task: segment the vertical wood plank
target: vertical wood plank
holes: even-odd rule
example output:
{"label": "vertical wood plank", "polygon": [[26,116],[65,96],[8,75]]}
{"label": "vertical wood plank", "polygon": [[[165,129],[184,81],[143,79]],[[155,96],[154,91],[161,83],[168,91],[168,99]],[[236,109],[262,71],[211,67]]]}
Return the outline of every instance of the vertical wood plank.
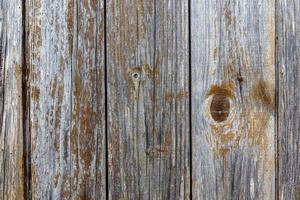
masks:
{"label": "vertical wood plank", "polygon": [[300,141],[300,84],[299,80],[300,74],[299,68],[300,64],[300,2],[296,0],[286,1],[282,0],[278,0],[276,8],[277,14],[277,56],[278,96],[278,159],[279,163],[278,176],[278,199],[289,199],[293,200],[300,199],[300,151],[299,147]]}
{"label": "vertical wood plank", "polygon": [[104,92],[104,78],[103,67],[104,55],[103,50],[104,46],[103,27],[103,1],[97,1],[87,0],[83,1],[67,0],[60,1],[26,0],[28,39],[27,59],[30,70],[30,118],[32,173],[32,199],[105,199],[105,140],[104,125],[105,113],[103,108],[105,99]]}
{"label": "vertical wood plank", "polygon": [[0,125],[1,129],[0,136],[0,198],[4,200],[9,199],[24,199],[24,184],[23,151],[23,123],[22,119],[23,115],[22,102],[22,76],[23,56],[22,52],[23,43],[22,36],[23,32],[22,19],[22,1],[18,0],[13,0],[11,1],[0,1],[1,11],[0,10],[1,17],[0,21],[1,39],[1,75],[0,73],[1,92],[0,96],[1,100],[1,120]]}
{"label": "vertical wood plank", "polygon": [[72,181],[71,186],[72,199],[106,199],[106,154],[105,143],[106,139],[105,130],[105,98],[104,65],[104,4],[103,0],[97,1],[89,0],[87,1],[79,1],[71,4],[68,9],[68,30],[72,29],[73,33],[68,36],[70,42],[74,41],[69,47],[73,50],[72,61],[72,127],[70,141]]}
{"label": "vertical wood plank", "polygon": [[242,0],[233,1],[227,0],[222,1],[212,0],[191,0],[191,27],[192,75],[192,121],[193,193],[193,199],[275,199],[275,124],[274,120],[275,88],[275,10],[275,0],[256,0],[252,1]]}
{"label": "vertical wood plank", "polygon": [[72,53],[69,49],[68,33],[70,34],[67,24],[67,1],[57,1],[27,0],[26,10],[27,14],[26,19],[28,35],[27,40],[27,60],[29,68],[30,106],[30,119],[32,174],[32,199],[64,199],[69,198],[71,182],[70,173],[71,169],[70,150],[71,107],[71,87]]}
{"label": "vertical wood plank", "polygon": [[189,150],[189,87],[188,36],[188,1],[169,0],[165,1],[143,1],[137,0],[129,1],[107,0],[107,63],[108,95],[108,145],[109,167],[109,199],[189,199]]}

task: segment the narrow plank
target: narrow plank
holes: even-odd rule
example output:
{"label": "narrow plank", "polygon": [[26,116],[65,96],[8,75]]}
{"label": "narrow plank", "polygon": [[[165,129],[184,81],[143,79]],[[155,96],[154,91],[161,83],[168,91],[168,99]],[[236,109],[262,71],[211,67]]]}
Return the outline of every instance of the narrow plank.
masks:
{"label": "narrow plank", "polygon": [[105,130],[105,98],[104,65],[104,5],[103,0],[97,1],[90,0],[86,1],[78,1],[69,7],[68,20],[68,26],[74,33],[69,35],[69,42],[70,46],[73,50],[72,61],[72,118],[71,145],[72,187],[71,186],[72,199],[106,199],[106,154],[105,143],[106,139]]}
{"label": "narrow plank", "polygon": [[32,174],[32,199],[105,199],[105,145],[104,123],[105,113],[103,108],[104,102],[103,41],[103,2],[88,0],[84,1],[66,0],[45,1],[41,0],[28,0],[26,3],[28,39],[27,59],[30,70],[29,76],[30,94],[30,118]]}
{"label": "narrow plank", "polygon": [[242,0],[233,1],[227,0],[222,1],[212,0],[191,0],[191,10],[192,94],[192,152],[193,168],[192,172],[193,190],[193,199],[275,199],[275,125],[274,108],[275,100],[275,19],[275,0],[256,0],[252,1]]}
{"label": "narrow plank", "polygon": [[299,83],[300,72],[299,68],[300,62],[300,2],[296,0],[287,1],[279,0],[276,7],[277,15],[276,23],[277,27],[277,57],[278,97],[278,175],[278,199],[289,199],[293,200],[300,199],[300,151],[299,147],[300,141],[300,92],[300,81]]}
{"label": "narrow plank", "polygon": [[0,1],[1,11],[0,10],[1,17],[0,21],[1,39],[1,71],[0,78],[1,88],[0,86],[1,117],[0,128],[1,126],[0,139],[0,147],[1,151],[0,158],[0,199],[24,199],[24,174],[23,151],[24,140],[23,139],[23,123],[22,119],[23,115],[22,102],[22,73],[23,59],[22,48],[23,43],[22,36],[23,32],[22,19],[22,0],[13,0],[11,1]]}
{"label": "narrow plank", "polygon": [[165,1],[145,0],[121,1],[113,0],[107,2],[107,41],[108,119],[109,199],[189,199],[189,150],[189,95],[188,28],[188,1],[169,0]]}

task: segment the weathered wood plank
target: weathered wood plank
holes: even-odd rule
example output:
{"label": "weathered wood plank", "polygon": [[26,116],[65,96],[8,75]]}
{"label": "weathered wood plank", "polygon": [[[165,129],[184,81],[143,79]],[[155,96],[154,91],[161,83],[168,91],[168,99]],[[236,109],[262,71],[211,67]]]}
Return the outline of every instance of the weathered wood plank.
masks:
{"label": "weathered wood plank", "polygon": [[28,0],[26,3],[28,38],[27,58],[30,69],[29,77],[30,93],[30,122],[32,162],[32,199],[105,199],[105,140],[104,125],[105,113],[103,108],[104,104],[104,80],[103,65],[104,55],[103,50],[104,46],[103,33],[103,1],[85,0],[87,1],[63,0],[46,1],[42,0]]}
{"label": "weathered wood plank", "polygon": [[[72,30],[74,34],[69,35],[70,43],[73,41],[73,45],[69,47],[73,49],[72,68],[72,120],[71,143],[72,169],[72,185],[71,189],[72,197],[76,199],[106,199],[106,154],[105,143],[106,139],[105,130],[105,98],[104,65],[104,5],[103,0],[98,1],[90,0],[88,1],[77,1],[74,8],[67,8],[73,10],[68,12],[68,27]],[[72,22],[70,21],[73,16]]]}
{"label": "weathered wood plank", "polygon": [[1,126],[0,139],[0,199],[24,199],[24,188],[23,147],[24,143],[23,136],[23,120],[22,97],[22,76],[23,56],[22,52],[23,43],[22,36],[23,32],[22,21],[22,0],[4,1],[0,0],[0,7],[1,45],[0,53],[1,62],[0,87],[1,117],[0,128]]}
{"label": "weathered wood plank", "polygon": [[278,102],[278,171],[278,195],[279,199],[292,200],[300,199],[300,151],[299,147],[300,143],[300,81],[299,83],[300,72],[299,68],[300,64],[300,2],[297,0],[286,1],[282,0],[278,0],[276,8],[277,13],[277,17],[276,21],[277,25],[277,60]]}
{"label": "weathered wood plank", "polygon": [[109,199],[189,199],[189,114],[189,94],[188,29],[188,1],[169,0],[165,1],[144,0],[123,1],[113,0],[107,2],[107,50],[108,108],[108,145],[109,167]]}
{"label": "weathered wood plank", "polygon": [[231,1],[227,0],[222,1],[214,0],[191,0],[191,18],[192,86],[192,143],[193,171],[192,177],[193,183],[193,199],[275,199],[275,127],[274,123],[275,85],[275,57],[275,0],[256,0],[252,1],[244,0]]}
{"label": "weathered wood plank", "polygon": [[68,33],[66,12],[67,10],[67,1],[56,1],[30,0],[26,2],[26,10],[27,14],[26,19],[28,35],[27,40],[27,60],[30,70],[29,75],[30,97],[30,119],[32,174],[32,199],[64,199],[69,198],[71,181],[70,178],[70,144],[69,140],[70,136],[71,118],[71,63],[72,53],[69,49]]}

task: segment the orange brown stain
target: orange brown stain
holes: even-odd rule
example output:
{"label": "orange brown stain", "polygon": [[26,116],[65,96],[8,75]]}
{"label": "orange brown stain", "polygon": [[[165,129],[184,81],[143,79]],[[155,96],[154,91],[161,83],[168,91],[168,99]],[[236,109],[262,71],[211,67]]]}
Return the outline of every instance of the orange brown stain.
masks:
{"label": "orange brown stain", "polygon": [[71,54],[73,50],[73,33],[74,19],[73,21],[74,15],[74,2],[73,0],[69,0],[68,2],[67,9],[67,15],[66,13],[67,20],[66,18],[67,22],[67,29],[68,31],[67,30],[68,43],[69,53]]}
{"label": "orange brown stain", "polygon": [[55,97],[57,86],[57,77],[55,77],[51,82],[51,90],[50,95],[52,98],[53,100]]}
{"label": "orange brown stain", "polygon": [[234,95],[235,87],[235,86],[233,82],[226,82],[219,85],[212,85],[210,89],[208,90],[207,95],[208,96],[215,95],[217,94],[222,95],[226,97],[233,98],[231,99],[235,98],[235,93]]}
{"label": "orange brown stain", "polygon": [[32,88],[31,95],[33,99],[36,103],[38,103],[40,99],[40,88],[36,86],[33,86]]}
{"label": "orange brown stain", "polygon": [[263,152],[267,152],[268,144],[268,142],[266,132],[265,132],[267,127],[270,116],[270,114],[265,112],[251,112],[249,116],[248,117],[248,131],[247,138],[251,144],[249,145],[259,147]]}
{"label": "orange brown stain", "polygon": [[226,25],[229,26],[232,24],[233,19],[230,8],[229,7],[228,3],[227,2],[224,9],[225,19]]}
{"label": "orange brown stain", "polygon": [[41,27],[37,25],[33,28],[35,29],[34,38],[33,40],[34,42],[35,47],[41,47],[42,45],[42,38]]}
{"label": "orange brown stain", "polygon": [[86,93],[83,95],[87,98],[84,98],[83,107],[80,119],[80,128],[81,132],[76,133],[80,135],[79,140],[80,147],[82,147],[80,151],[80,157],[83,162],[84,168],[87,169],[91,164],[95,150],[95,134],[94,136],[95,123],[93,123],[93,119],[94,119],[96,114],[92,109],[92,105],[89,104],[87,91],[83,92]]}
{"label": "orange brown stain", "polygon": [[89,17],[88,22],[86,26],[88,28],[86,28],[84,36],[86,41],[88,41],[93,42],[94,36],[95,23],[95,19],[91,18],[90,19]]}
{"label": "orange brown stain", "polygon": [[263,80],[259,79],[256,84],[254,84],[251,90],[251,95],[254,99],[256,101],[260,103],[270,110],[273,111],[275,107],[275,94],[274,89]]}
{"label": "orange brown stain", "polygon": [[296,184],[294,187],[295,195],[295,199],[300,199],[300,184]]}
{"label": "orange brown stain", "polygon": [[[155,84],[158,85],[160,84],[160,80],[159,77],[160,73],[159,68],[150,68],[152,67],[148,64],[143,65],[143,71],[148,78],[153,81],[155,81]],[[159,57],[157,57],[155,66],[159,65],[160,62]]]}

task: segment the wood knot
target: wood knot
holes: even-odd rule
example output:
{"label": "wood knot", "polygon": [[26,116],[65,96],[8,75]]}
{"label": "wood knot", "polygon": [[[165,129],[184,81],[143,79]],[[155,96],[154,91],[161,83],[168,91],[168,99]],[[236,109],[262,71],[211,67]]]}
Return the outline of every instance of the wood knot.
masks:
{"label": "wood knot", "polygon": [[230,102],[228,97],[222,94],[215,94],[212,99],[210,107],[210,112],[213,119],[218,122],[222,122],[226,120],[228,117],[229,116]]}

